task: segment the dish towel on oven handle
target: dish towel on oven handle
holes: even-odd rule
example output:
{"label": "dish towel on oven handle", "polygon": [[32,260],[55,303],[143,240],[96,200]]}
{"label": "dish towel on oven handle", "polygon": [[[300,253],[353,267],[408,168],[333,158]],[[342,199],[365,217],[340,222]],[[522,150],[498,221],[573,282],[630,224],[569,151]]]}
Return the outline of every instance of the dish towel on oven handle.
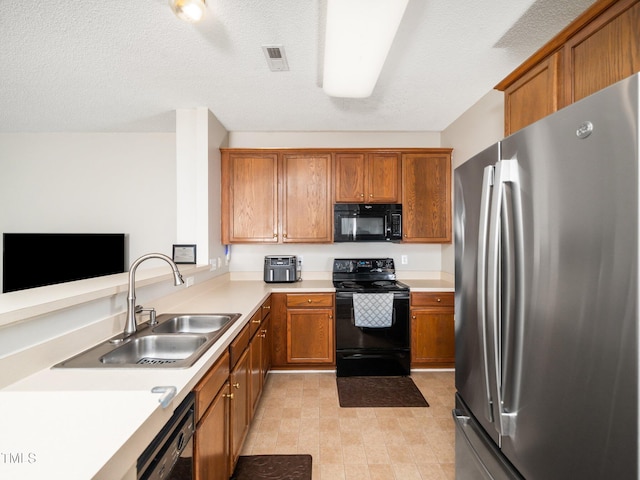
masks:
{"label": "dish towel on oven handle", "polygon": [[353,293],[354,323],[356,327],[377,328],[387,328],[392,326],[393,322],[393,307],[394,293]]}

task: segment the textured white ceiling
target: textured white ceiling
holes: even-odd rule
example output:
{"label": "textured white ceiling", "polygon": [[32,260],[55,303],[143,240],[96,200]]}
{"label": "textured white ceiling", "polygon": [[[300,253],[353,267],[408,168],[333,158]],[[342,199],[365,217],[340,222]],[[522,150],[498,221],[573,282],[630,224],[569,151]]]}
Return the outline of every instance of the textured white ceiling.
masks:
{"label": "textured white ceiling", "polygon": [[[328,97],[322,90],[322,55],[326,4],[324,0],[209,0],[206,20],[193,26],[173,16],[166,0],[32,0],[0,1],[0,132],[113,131],[174,131],[176,108],[208,107],[229,131],[441,131],[595,0],[411,0],[372,97],[365,99],[341,99]],[[291,70],[287,72],[270,72],[261,48],[263,44],[283,44]]]}

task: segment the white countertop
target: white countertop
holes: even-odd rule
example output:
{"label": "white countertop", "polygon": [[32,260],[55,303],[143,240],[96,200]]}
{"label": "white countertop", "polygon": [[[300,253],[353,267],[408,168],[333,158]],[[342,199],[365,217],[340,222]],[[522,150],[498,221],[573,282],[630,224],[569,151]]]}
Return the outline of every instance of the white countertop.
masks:
{"label": "white countertop", "polygon": [[[107,479],[135,478],[135,463],[140,454],[170,417],[174,408],[179,404],[227,347],[271,292],[334,292],[332,282],[327,280],[309,280],[290,284],[266,284],[261,281],[235,281],[212,283],[213,287],[202,284],[195,295],[187,290],[182,301],[178,300],[171,308],[159,313],[241,313],[242,317],[189,369],[45,369],[0,390],[0,478],[40,479],[45,478],[86,479],[90,478]],[[453,283],[440,280],[401,280],[417,291],[453,291]],[[178,393],[167,409],[163,409],[158,402],[160,394],[150,393],[153,386],[175,386]]]}
{"label": "white countertop", "polygon": [[446,292],[454,292],[454,283],[445,280],[429,279],[401,279],[401,281],[409,286],[412,292],[431,292],[435,291]]}

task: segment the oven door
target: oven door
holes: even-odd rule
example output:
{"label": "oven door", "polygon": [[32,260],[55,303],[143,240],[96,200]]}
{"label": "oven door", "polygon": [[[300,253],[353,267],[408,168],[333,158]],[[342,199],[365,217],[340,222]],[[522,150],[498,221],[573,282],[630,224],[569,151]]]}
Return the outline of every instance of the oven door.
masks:
{"label": "oven door", "polygon": [[353,376],[401,376],[410,374],[410,337],[409,292],[394,292],[393,313],[393,318],[391,327],[373,328],[355,326],[352,292],[336,292],[336,373],[338,377]]}
{"label": "oven door", "polygon": [[353,302],[353,292],[336,292],[336,350],[353,349],[398,349],[409,348],[410,342],[409,307],[409,292],[394,292],[393,313],[393,318],[391,327],[374,328],[360,327],[355,325]]}

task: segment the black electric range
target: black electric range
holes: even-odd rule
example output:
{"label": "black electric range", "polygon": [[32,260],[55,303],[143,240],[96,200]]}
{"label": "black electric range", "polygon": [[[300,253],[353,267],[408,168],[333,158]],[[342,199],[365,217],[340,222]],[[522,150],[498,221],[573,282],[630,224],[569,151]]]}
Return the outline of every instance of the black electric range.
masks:
{"label": "black electric range", "polygon": [[[336,289],[336,366],[337,376],[401,376],[410,374],[410,339],[409,286],[396,280],[395,266],[393,258],[361,258],[359,259],[335,259],[333,265],[333,282]],[[379,318],[377,311],[362,310],[361,306],[369,301],[381,302],[387,312],[383,318]]]}

